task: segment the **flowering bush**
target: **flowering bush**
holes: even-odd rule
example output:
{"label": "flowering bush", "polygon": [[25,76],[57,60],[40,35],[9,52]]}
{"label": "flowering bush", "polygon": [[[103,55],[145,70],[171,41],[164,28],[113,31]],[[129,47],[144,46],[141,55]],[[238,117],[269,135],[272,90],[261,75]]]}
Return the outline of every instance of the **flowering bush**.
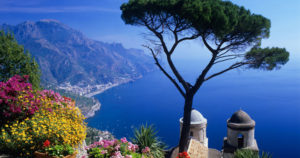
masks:
{"label": "flowering bush", "polygon": [[182,152],[181,154],[180,152],[176,158],[190,158],[190,157],[187,152]]}
{"label": "flowering bush", "polygon": [[126,140],[128,139],[124,138],[121,138],[120,140],[114,139],[116,140],[103,140],[92,144],[87,147],[86,148],[88,152],[90,158],[143,158],[141,157],[148,158],[149,156],[147,153],[151,152],[149,148],[145,149],[145,153],[137,153],[138,147],[139,149],[138,145],[132,143]]}
{"label": "flowering bush", "polygon": [[[15,97],[13,102],[21,104],[14,105],[2,104],[0,109],[8,109],[2,106],[18,107],[22,106],[21,112],[24,118],[18,118],[14,120],[11,120],[11,116],[19,112],[10,111],[10,118],[0,126],[0,151],[10,154],[17,155],[24,157],[31,157],[34,151],[43,149],[43,143],[46,139],[55,144],[63,144],[76,145],[80,143],[85,139],[86,133],[86,127],[84,122],[84,118],[79,109],[75,106],[75,102],[69,98],[60,96],[59,94],[49,90],[37,91],[33,93],[15,90],[14,93],[16,94],[6,93]],[[27,113],[32,106],[30,103],[24,105],[22,102],[27,102],[25,98],[17,94],[22,94],[22,96],[27,96],[27,94],[31,94],[37,104],[34,104],[35,109],[33,113]],[[18,80],[13,82],[22,86],[24,81],[22,80]],[[8,83],[1,83],[2,85]],[[6,87],[10,90],[9,86]],[[11,80],[7,81],[11,83]]]}
{"label": "flowering bush", "polygon": [[28,82],[28,76],[21,77],[17,75],[15,75],[15,76],[11,78],[6,82],[0,82],[0,116],[1,120],[0,121],[0,125],[3,125],[5,122],[17,119],[22,119],[26,117],[34,114],[38,109],[40,101],[40,98],[36,97],[36,93],[37,92],[32,89],[32,85]]}

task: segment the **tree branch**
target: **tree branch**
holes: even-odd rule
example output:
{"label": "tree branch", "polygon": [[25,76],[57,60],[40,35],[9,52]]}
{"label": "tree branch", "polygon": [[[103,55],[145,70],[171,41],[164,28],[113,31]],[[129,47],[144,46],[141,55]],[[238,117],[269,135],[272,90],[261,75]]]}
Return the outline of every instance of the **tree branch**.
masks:
{"label": "tree branch", "polygon": [[207,42],[204,36],[205,35],[202,35],[202,39],[205,45],[209,50],[210,52],[214,54],[216,52]]}
{"label": "tree branch", "polygon": [[236,56],[229,58],[217,61],[217,60],[213,63],[215,64],[223,62],[230,60],[232,60],[237,58],[239,57]]}
{"label": "tree branch", "polygon": [[173,63],[172,58],[171,60],[171,55],[168,55],[167,53],[167,60],[170,67],[172,71],[178,80],[182,85],[185,89],[187,91],[188,91],[190,87],[189,85],[190,84],[186,82],[179,73],[176,68],[174,64]]}
{"label": "tree branch", "polygon": [[153,32],[156,37],[158,37],[161,43],[161,47],[162,46],[165,53],[168,54],[169,54],[169,53],[168,49],[165,43],[162,35],[153,28],[149,26],[150,25],[146,22],[148,21],[144,21],[144,25],[152,32]]}
{"label": "tree branch", "polygon": [[216,59],[218,60],[218,59],[230,57],[242,57],[246,55],[244,54],[232,54],[230,55],[218,55]]}
{"label": "tree branch", "polygon": [[214,77],[224,73],[226,72],[242,66],[250,63],[246,62],[239,62],[237,63],[236,63],[232,65],[226,69],[217,73],[214,74],[204,79],[204,81],[206,81]]}
{"label": "tree branch", "polygon": [[171,81],[179,91],[181,95],[182,95],[185,99],[186,95],[179,85],[178,84],[175,79],[170,76],[164,69],[160,64],[152,48],[149,47],[145,45],[143,45],[144,47],[149,49],[150,50],[153,57],[155,61],[155,63],[159,68]]}
{"label": "tree branch", "polygon": [[213,53],[212,57],[210,61],[202,72],[197,79],[195,84],[192,88],[192,93],[194,93],[195,94],[200,87],[204,81],[204,79],[206,75],[211,68],[213,66],[216,59],[216,53]]}

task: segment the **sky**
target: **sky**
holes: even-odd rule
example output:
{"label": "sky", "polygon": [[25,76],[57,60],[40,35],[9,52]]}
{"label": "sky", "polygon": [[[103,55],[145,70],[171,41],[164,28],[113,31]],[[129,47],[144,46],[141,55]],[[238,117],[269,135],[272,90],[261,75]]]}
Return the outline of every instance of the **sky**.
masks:
{"label": "sky", "polygon": [[[90,38],[106,42],[120,42],[127,48],[141,48],[141,45],[145,43],[145,41],[142,34],[146,31],[145,28],[128,25],[125,25],[121,18],[121,12],[119,8],[122,3],[127,2],[127,0],[25,0],[0,0],[0,24],[5,23],[13,25],[29,20],[30,21],[37,21],[41,19],[55,19],[70,26],[80,31]],[[263,15],[271,20],[271,31],[270,38],[263,40],[262,45],[271,47],[273,46],[284,47],[291,53],[291,57],[295,57],[300,58],[300,0],[288,0],[284,1],[280,0],[231,0],[233,3],[244,6],[246,9],[250,9],[252,13]],[[191,54],[185,55],[186,56],[203,51],[205,51],[203,45],[198,40],[181,45],[178,49],[179,52],[191,52]]]}

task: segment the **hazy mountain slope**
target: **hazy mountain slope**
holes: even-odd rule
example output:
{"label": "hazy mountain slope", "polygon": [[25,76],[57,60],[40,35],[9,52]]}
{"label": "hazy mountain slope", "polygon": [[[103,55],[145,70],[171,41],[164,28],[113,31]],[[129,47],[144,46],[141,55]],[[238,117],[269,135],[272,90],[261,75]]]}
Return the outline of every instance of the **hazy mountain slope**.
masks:
{"label": "hazy mountain slope", "polygon": [[23,45],[35,58],[39,64],[42,71],[42,79],[43,83],[52,84],[60,84],[68,82],[72,85],[76,85],[82,87],[89,85],[104,84],[111,82],[115,83],[122,78],[136,78],[154,69],[153,59],[142,52],[144,51],[133,49],[126,49],[120,44],[109,44],[87,38],[82,33],[54,20],[40,20],[42,21],[32,22],[28,21],[14,26],[4,24],[0,26],[2,29],[9,30],[15,34],[15,37],[19,43]]}

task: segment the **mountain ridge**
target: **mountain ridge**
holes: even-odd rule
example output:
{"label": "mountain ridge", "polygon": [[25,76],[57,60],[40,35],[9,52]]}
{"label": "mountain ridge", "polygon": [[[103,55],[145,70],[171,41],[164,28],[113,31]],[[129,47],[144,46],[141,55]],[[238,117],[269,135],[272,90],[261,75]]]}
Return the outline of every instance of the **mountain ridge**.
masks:
{"label": "mountain ridge", "polygon": [[135,79],[142,77],[146,73],[154,70],[153,62],[151,57],[145,54],[142,50],[134,49],[125,49],[121,43],[106,43],[88,38],[83,33],[72,28],[56,20],[50,19],[44,19],[36,22],[26,21],[15,26],[6,24],[1,24],[0,29],[7,31],[11,31],[14,35],[19,44],[24,45],[24,48],[30,52],[35,58],[39,64],[42,72],[42,82],[46,85],[60,85],[62,89],[67,89],[63,85],[73,86],[81,88],[85,88],[90,87],[83,94],[96,90],[102,85],[123,83]]}

